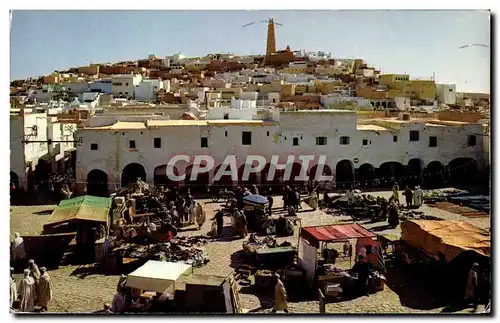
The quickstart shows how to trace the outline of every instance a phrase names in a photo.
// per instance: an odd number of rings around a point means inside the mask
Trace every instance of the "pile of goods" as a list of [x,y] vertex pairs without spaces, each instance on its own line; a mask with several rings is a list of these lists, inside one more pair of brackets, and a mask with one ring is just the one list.
[[425,215],[424,212],[412,210],[402,209],[400,210],[399,219],[403,221],[408,219],[421,220],[443,220],[443,219],[433,216],[429,215]]
[[277,243],[276,239],[271,236],[266,236],[262,238],[257,237],[254,232],[253,233],[249,235],[248,241],[243,242],[243,250],[246,252],[254,252],[259,249],[265,248],[269,248],[286,247],[291,246],[290,242],[286,241],[280,244]]
[[122,244],[118,247],[113,249],[114,252],[118,252],[123,258],[132,258],[146,260],[156,260],[174,262],[183,262],[191,265],[194,267],[200,267],[206,264],[209,260],[205,253],[204,246],[208,243],[208,238],[203,236],[192,236],[190,237],[177,237],[167,242],[148,245],[141,245],[129,243]]

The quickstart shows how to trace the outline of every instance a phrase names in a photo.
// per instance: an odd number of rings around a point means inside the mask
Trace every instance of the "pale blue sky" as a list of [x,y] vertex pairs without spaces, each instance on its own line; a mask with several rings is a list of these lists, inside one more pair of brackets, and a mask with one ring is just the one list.
[[14,11],[12,15],[11,32],[11,79],[47,74],[55,70],[95,63],[143,58],[152,53],[162,56],[180,52],[188,56],[200,56],[215,52],[234,52],[238,54],[265,54],[266,24],[256,24],[246,28],[241,27],[248,22],[264,20],[273,17],[285,26],[276,29],[277,46],[280,50],[288,45],[294,50],[302,49],[330,51],[335,58],[362,58],[385,73],[408,73],[413,77],[431,77],[435,71],[438,83],[457,83],[457,91],[490,92],[490,49],[482,47],[472,47],[459,50],[460,45],[478,43],[490,45],[490,29],[489,12],[483,11]]

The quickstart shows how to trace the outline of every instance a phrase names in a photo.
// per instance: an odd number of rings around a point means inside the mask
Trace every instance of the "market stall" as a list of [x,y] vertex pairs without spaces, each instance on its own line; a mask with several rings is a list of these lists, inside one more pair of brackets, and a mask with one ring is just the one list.
[[133,272],[129,274],[127,278],[126,287],[135,288],[145,291],[150,291],[158,293],[162,293],[169,289],[175,290],[175,283],[180,276],[187,274],[187,275],[192,274],[192,266],[181,262],[177,263],[150,260]]
[[[335,257],[335,249],[330,246],[337,244],[343,245],[344,253],[344,260],[349,260],[349,268],[352,263],[352,258],[356,259],[359,254],[364,255],[364,261],[368,262],[372,269],[379,268],[379,242],[374,239],[377,235],[356,224],[346,224],[344,225],[337,225],[304,227],[301,229],[299,241],[298,263],[300,267],[304,269],[309,286],[318,286],[326,296],[337,296],[348,289],[355,284],[356,277],[352,270],[341,269],[334,266],[337,259],[341,258],[339,254]],[[371,291],[374,292],[383,289],[382,275],[375,270],[370,270],[370,281]],[[346,248],[352,245],[353,240],[356,244],[355,255],[351,252],[352,248]]]

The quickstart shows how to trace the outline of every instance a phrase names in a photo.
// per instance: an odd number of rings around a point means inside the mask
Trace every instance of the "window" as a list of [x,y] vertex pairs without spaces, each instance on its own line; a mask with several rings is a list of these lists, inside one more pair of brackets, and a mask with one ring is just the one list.
[[122,92],[119,92],[120,95],[122,95]]
[[319,146],[323,146],[327,144],[327,137],[316,137],[316,145]]
[[154,148],[161,148],[161,138],[154,138]]
[[268,130],[267,132],[267,136],[268,138],[270,134]]
[[228,135],[228,132],[226,130],[225,132],[225,137],[229,136]]
[[430,136],[429,139],[429,147],[437,147],[437,137],[435,136]]
[[367,139],[363,139],[362,144],[364,146],[368,145],[368,140]]
[[124,93],[127,95],[130,93],[126,92]]
[[136,145],[135,140],[130,140],[129,143],[129,148],[131,149],[135,149],[136,147]]
[[91,143],[90,145],[90,149],[93,150],[98,150],[98,144],[94,143]]
[[449,92],[453,92],[453,89],[449,89]]
[[202,137],[201,140],[201,148],[207,148],[208,146],[208,138],[206,137]]
[[243,131],[242,134],[242,145],[251,145],[251,132],[249,131]]
[[225,113],[223,118],[224,120],[228,120],[229,118],[229,114],[227,113]]
[[350,141],[350,138],[347,136],[341,136],[340,139],[340,145],[349,145]]
[[410,141],[419,141],[419,131],[410,131]]
[[129,86],[129,83],[126,83],[126,86]]
[[299,146],[299,138],[295,137],[293,139],[293,146]]
[[467,146],[476,146],[476,136],[474,135],[469,135],[468,138],[467,142]]

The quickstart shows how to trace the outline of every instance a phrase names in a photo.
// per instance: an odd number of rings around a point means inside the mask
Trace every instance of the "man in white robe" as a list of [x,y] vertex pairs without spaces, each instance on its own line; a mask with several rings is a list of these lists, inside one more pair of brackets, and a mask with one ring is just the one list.
[[417,208],[421,206],[422,204],[423,191],[422,190],[420,187],[421,186],[416,186],[416,188],[414,192],[414,203]]
[[36,293],[35,280],[30,275],[30,270],[26,269],[24,272],[24,277],[21,282],[19,290],[20,294],[20,312],[31,312],[34,310]]
[[52,286],[51,279],[47,271],[46,267],[41,267],[40,270],[41,274],[40,279],[38,284],[37,293],[38,297],[37,300],[41,307],[41,311],[46,311],[48,302],[52,300]]
[[14,268],[11,267],[10,270],[11,270],[10,277],[10,308],[13,308],[14,303],[17,299],[18,295],[17,294],[17,285],[15,280],[13,276]]
[[14,239],[12,242],[12,260],[15,265],[15,267],[23,264],[21,263],[25,260],[26,256],[25,245],[23,239],[17,231],[15,234],[14,232]]

